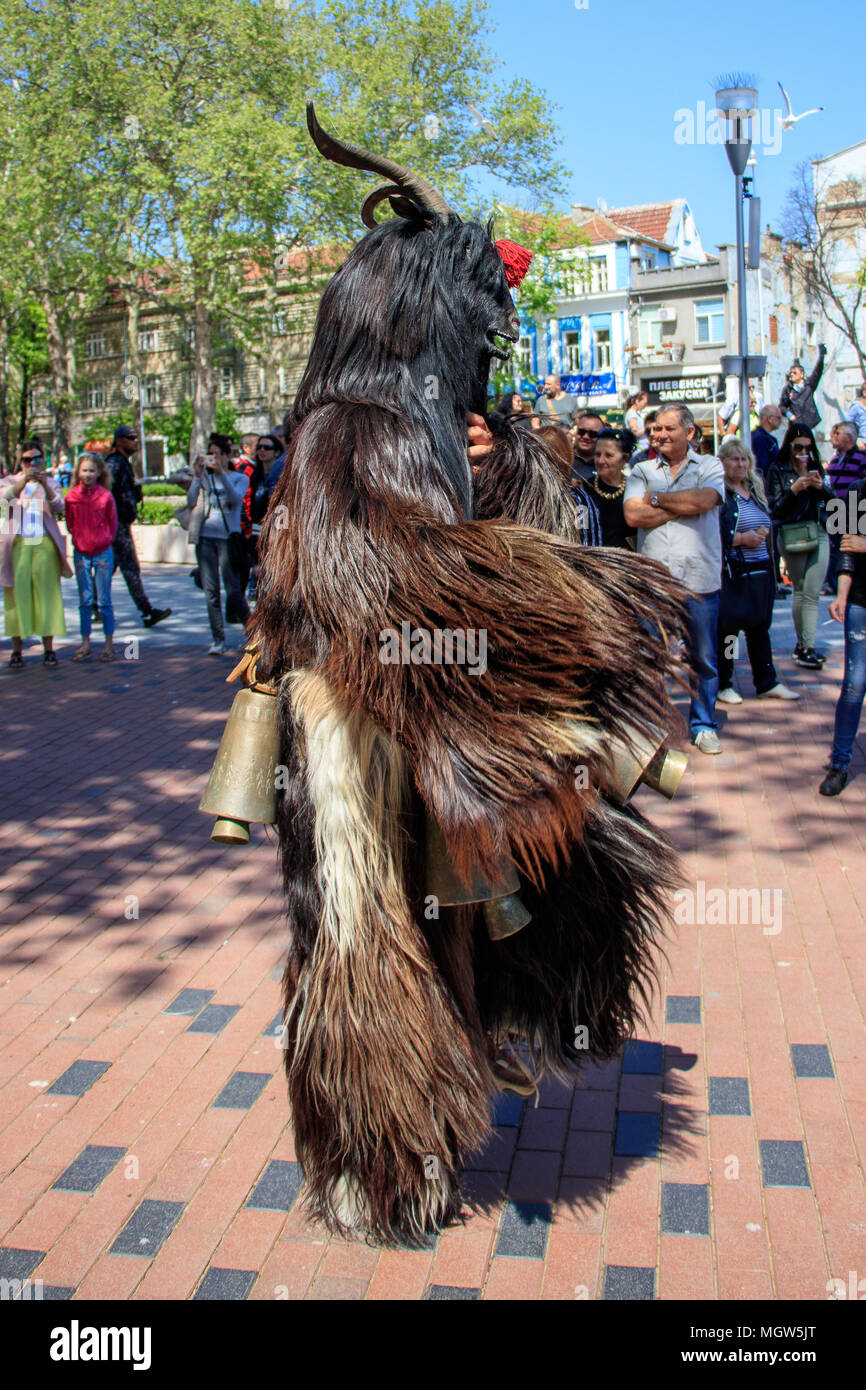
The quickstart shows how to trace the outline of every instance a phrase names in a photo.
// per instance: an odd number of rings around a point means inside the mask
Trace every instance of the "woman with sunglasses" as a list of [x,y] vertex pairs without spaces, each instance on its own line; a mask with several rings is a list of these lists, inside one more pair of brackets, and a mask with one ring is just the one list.
[[826,477],[810,427],[794,422],[789,427],[779,453],[767,473],[767,494],[773,518],[780,524],[780,548],[793,589],[793,618],[797,636],[794,659],[802,668],[820,670],[824,659],[815,650],[814,645],[819,608],[819,596],[826,572],[829,554],[829,542],[826,530],[826,505],[834,496]]
[[[829,607],[830,617],[844,625],[845,651],[845,672],[835,712],[834,735],[828,770],[818,790],[825,796],[838,796],[845,786],[866,692],[866,536],[849,530],[841,539],[837,593]],[[854,487],[857,505],[854,515],[860,517],[866,512],[866,480],[859,480]]]
[[57,524],[66,507],[59,487],[47,474],[41,444],[32,438],[21,449],[19,472],[0,486],[0,504],[6,524],[0,526],[0,583],[4,587],[5,630],[12,640],[11,669],[21,669],[23,665],[23,639],[34,633],[42,639],[46,667],[58,666],[53,637],[66,635],[60,577],[72,577],[73,572],[66,555],[66,543]]

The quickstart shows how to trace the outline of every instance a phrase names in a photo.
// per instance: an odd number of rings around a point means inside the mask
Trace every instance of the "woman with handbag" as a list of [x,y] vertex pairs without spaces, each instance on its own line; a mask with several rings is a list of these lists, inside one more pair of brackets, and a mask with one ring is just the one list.
[[722,542],[722,584],[720,596],[717,647],[719,686],[718,701],[730,705],[743,703],[743,698],[733,686],[734,654],[739,633],[744,632],[757,697],[797,701],[801,696],[779,682],[773,661],[770,636],[775,590],[771,515],[753,455],[735,436],[723,441],[719,451],[725,474],[725,502],[719,513]]
[[767,493],[773,518],[780,523],[780,547],[793,588],[793,618],[797,636],[794,660],[803,668],[821,670],[824,659],[815,651],[814,644],[819,608],[819,596],[826,572],[829,554],[829,542],[826,530],[826,503],[833,499],[833,493],[826,478],[811,428],[795,422],[789,426],[778,456],[767,472]]
[[249,608],[241,588],[240,576],[245,559],[245,549],[241,529],[241,508],[250,481],[244,474],[231,471],[231,442],[225,435],[211,434],[206,455],[198,457],[194,464],[194,476],[187,494],[187,504],[190,509],[189,534],[195,545],[201,584],[205,593],[212,636],[208,654],[219,655],[225,651],[225,632],[221,605],[220,580],[221,574],[226,595],[226,622],[245,624],[249,616]]

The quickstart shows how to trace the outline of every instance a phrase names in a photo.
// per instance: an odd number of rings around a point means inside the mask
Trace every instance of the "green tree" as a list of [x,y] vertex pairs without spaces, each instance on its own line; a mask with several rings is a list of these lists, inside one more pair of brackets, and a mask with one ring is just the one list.
[[[288,329],[305,325],[324,273],[333,269],[335,247],[346,246],[358,233],[359,193],[370,191],[370,178],[322,161],[308,138],[304,102],[314,98],[323,123],[344,138],[423,171],[461,211],[471,211],[478,201],[477,180],[482,169],[533,198],[558,192],[563,171],[550,154],[556,133],[547,99],[523,81],[496,83],[487,5],[473,0],[149,0],[5,0],[14,20],[0,40],[0,81],[6,102],[28,113],[17,149],[19,194],[33,181],[31,221],[39,226],[29,277],[45,310],[58,431],[68,434],[75,379],[72,319],[111,278],[133,317],[147,299],[175,311],[192,326],[193,407],[192,452],[200,451],[216,419],[218,336],[226,327],[262,365],[275,404],[280,353],[272,318],[284,296],[287,265],[294,283]],[[31,168],[52,130],[58,133],[44,179]],[[478,126],[472,106],[485,110],[496,138]],[[74,153],[84,176],[78,188]]]

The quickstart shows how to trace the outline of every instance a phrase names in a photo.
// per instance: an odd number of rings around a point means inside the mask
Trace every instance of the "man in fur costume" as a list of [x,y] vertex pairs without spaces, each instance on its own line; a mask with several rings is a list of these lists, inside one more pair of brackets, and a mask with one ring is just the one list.
[[[287,1069],[295,1135],[312,1211],[331,1228],[386,1243],[413,1243],[459,1214],[459,1165],[488,1136],[491,1089],[503,1077],[502,1047],[520,1038],[531,1072],[572,1076],[582,1056],[607,1057],[631,1031],[651,975],[651,947],[675,873],[671,850],[641,816],[605,797],[613,739],[660,738],[674,726],[664,689],[671,639],[681,631],[680,590],[661,567],[628,552],[583,549],[567,484],[531,431],[502,422],[493,448],[474,473],[467,456],[466,412],[485,413],[489,369],[517,337],[517,319],[502,257],[483,226],[462,221],[426,181],[387,159],[358,151],[323,132],[309,107],[309,131],[324,157],[389,179],[364,204],[365,235],[324,292],[308,364],[297,395],[287,461],[263,529],[258,604],[251,631],[260,673],[277,685],[287,787],[280,802],[279,831],[291,940],[285,983]],[[460,881],[501,885],[504,867],[520,875],[520,899],[532,920],[515,934],[493,939],[480,902],[446,907],[430,899],[426,851],[432,825]],[[484,663],[432,658],[442,634],[485,634]],[[413,634],[410,659],[385,657],[394,634]],[[386,197],[397,216],[377,225],[372,210]],[[516,248],[505,247],[512,284],[521,271]]]

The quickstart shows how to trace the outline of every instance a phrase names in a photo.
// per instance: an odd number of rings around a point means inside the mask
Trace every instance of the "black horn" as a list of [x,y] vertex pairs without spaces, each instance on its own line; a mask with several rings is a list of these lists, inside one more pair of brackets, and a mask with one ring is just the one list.
[[[329,160],[347,167],[380,174],[392,180],[397,187],[393,192],[402,191],[420,210],[447,218],[458,215],[427,180],[390,159],[361,150],[342,141],[324,131],[317,120],[313,103],[307,103],[307,123],[310,134],[320,153]],[[365,225],[376,225],[372,219],[373,209],[381,199],[372,195],[364,204]],[[405,217],[406,212],[397,207]]]

